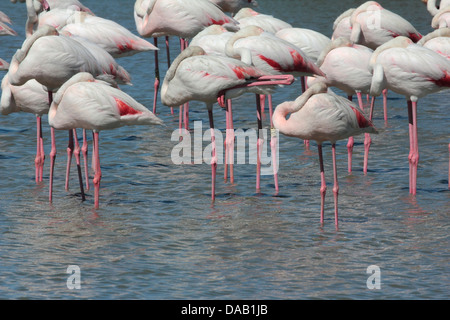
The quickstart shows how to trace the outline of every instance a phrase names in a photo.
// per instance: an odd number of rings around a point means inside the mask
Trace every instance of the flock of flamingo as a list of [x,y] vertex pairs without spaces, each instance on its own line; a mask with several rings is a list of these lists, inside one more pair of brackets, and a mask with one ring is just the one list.
[[[352,171],[353,136],[365,134],[364,172],[367,173],[370,135],[378,133],[371,120],[375,97],[383,95],[386,121],[386,96],[389,90],[405,96],[408,110],[410,151],[409,156],[410,194],[416,194],[417,169],[419,158],[417,123],[417,100],[427,95],[450,87],[450,1],[442,0],[438,9],[434,0],[429,0],[427,4],[435,31],[423,37],[406,19],[371,0],[344,12],[334,22],[331,38],[313,30],[295,27],[270,15],[257,12],[255,0],[136,0],[134,7],[134,15],[138,36],[112,20],[101,18],[77,0],[26,0],[27,19],[25,27],[26,38],[9,63],[0,59],[0,69],[7,71],[2,80],[1,111],[4,115],[14,112],[35,113],[37,120],[37,139],[35,165],[36,184],[43,180],[44,153],[41,117],[47,113],[51,132],[49,201],[52,202],[53,176],[56,153],[55,130],[67,130],[69,137],[67,153],[66,190],[68,185],[72,154],[76,159],[81,192],[84,201],[84,189],[89,189],[86,130],[93,130],[93,154],[92,161],[95,208],[99,208],[99,193],[101,174],[99,155],[99,131],[127,125],[160,125],[164,122],[155,115],[158,97],[165,106],[179,109],[179,126],[189,129],[189,101],[205,102],[211,129],[214,129],[213,106],[216,102],[226,111],[226,140],[225,177],[233,181],[233,157],[234,147],[232,99],[245,93],[254,93],[258,129],[263,129],[261,111],[267,101],[270,119],[272,157],[278,133],[317,143],[321,177],[321,224],[324,219],[324,207],[326,188],[322,151],[323,142],[331,142],[334,174],[333,189],[336,227],[338,223],[338,198],[339,188],[336,167],[336,140],[348,139],[348,172]],[[130,75],[117,61],[120,57],[133,55],[146,51],[154,51],[155,73],[153,112],[120,89],[119,85],[130,84]],[[164,37],[167,56],[170,36],[180,37],[181,53],[172,61],[168,55],[168,70],[161,79],[158,58],[158,38]],[[272,95],[291,86],[299,78],[301,85],[297,99],[272,107]],[[214,202],[217,164],[214,130],[211,130],[212,153],[211,168],[211,197]],[[0,35],[17,36],[7,15],[0,11]],[[258,138],[257,189],[260,188],[260,156],[262,140]],[[364,110],[363,95],[371,96],[370,110]],[[83,129],[83,145],[79,145],[76,129]],[[332,91],[333,86],[345,92],[347,97],[340,96]],[[82,178],[81,153],[84,159],[85,185]],[[278,177],[274,170],[275,187],[278,192]],[[357,96],[358,103],[351,102],[353,94]],[[152,43],[145,39],[154,38]]]

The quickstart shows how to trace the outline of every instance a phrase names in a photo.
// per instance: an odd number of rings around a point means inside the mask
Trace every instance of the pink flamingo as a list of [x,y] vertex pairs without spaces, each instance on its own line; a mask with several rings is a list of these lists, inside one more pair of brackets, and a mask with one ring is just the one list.
[[396,37],[403,36],[410,38],[412,41],[416,42],[420,40],[422,36],[414,27],[412,24],[400,16],[384,8],[378,3],[374,1],[367,1],[353,11],[350,21],[352,29],[350,40],[355,43],[364,45],[374,50],[379,46]]
[[17,32],[7,25],[5,23],[1,22],[0,23],[0,36],[6,36],[10,35],[13,36],[17,36]]
[[[97,80],[89,73],[82,72],[75,75],[62,85],[56,94],[48,112],[48,116],[49,124],[52,128],[60,130],[71,130],[77,128],[82,128],[88,130],[93,130],[94,134],[95,175],[93,180],[95,196],[95,209],[99,208],[99,192],[101,176],[101,172],[99,156],[99,132],[103,130],[107,130],[116,128],[127,125],[146,125],[163,124],[162,120],[157,117],[144,106],[122,91],[116,88],[111,87],[109,83]],[[56,149],[54,137],[52,135],[52,153],[56,153]]]
[[195,100],[205,102],[208,112],[211,132],[212,150],[212,156],[211,163],[212,175],[211,196],[213,202],[215,199],[215,187],[217,162],[214,130],[213,109],[213,105],[218,99],[222,106],[225,100],[241,95],[246,92],[251,92],[259,94],[265,94],[272,91],[274,85],[281,84],[291,84],[294,77],[267,76],[261,71],[238,60],[226,57],[215,55],[206,55],[204,50],[200,47],[194,46],[190,46],[176,58],[166,74],[161,89],[161,98],[164,105],[171,106],[179,105],[188,101]]
[[[184,50],[188,46],[187,39],[191,39],[198,33],[206,27],[214,24],[225,25],[237,30],[237,23],[233,18],[229,17],[213,3],[208,0],[193,0],[189,1],[173,0],[136,0],[134,7],[134,15],[136,27],[139,34],[143,37],[153,37],[155,46],[157,46],[157,38],[163,36],[166,38],[167,57],[168,67],[170,67],[169,42],[169,36],[176,36],[180,38],[181,50]],[[155,51],[155,76],[154,91],[153,112],[156,113],[156,102],[159,89],[160,80],[158,56],[158,52]],[[187,110],[185,110],[185,117],[187,117]]]
[[[368,94],[370,90],[372,75],[369,65],[373,50],[364,46],[351,43],[348,39],[342,37],[334,40],[324,49],[318,59],[317,64],[323,72],[327,75],[326,78],[319,78],[320,81],[324,81],[329,87],[336,87],[345,92],[351,101],[353,94],[357,95],[360,110],[364,110],[361,93]],[[364,144],[365,148],[363,170],[366,175],[368,164],[368,155],[371,142],[370,134],[366,132]],[[347,145],[348,151],[348,172],[352,173],[352,153],[354,142],[354,138],[350,137]],[[369,120],[372,120],[372,107]],[[374,98],[372,98],[371,106],[373,107]]]
[[253,26],[257,26],[263,29],[268,32],[275,33],[282,29],[288,28],[292,28],[292,25],[280,19],[274,17],[270,15],[260,13],[256,11],[251,8],[243,8],[237,12],[233,17],[239,22],[239,26],[241,29],[248,26],[252,25]]
[[445,7],[441,7],[440,9],[433,18],[431,24],[432,28],[437,29],[450,27],[450,5],[449,5]]
[[330,38],[314,30],[303,28],[285,28],[274,34],[280,38],[293,44],[299,48],[312,60],[316,62],[320,54],[331,41]]
[[256,0],[208,0],[210,1],[218,6],[222,11],[227,12],[234,14],[244,7],[251,6],[256,6],[258,5]]
[[[49,103],[52,99],[52,92],[57,90],[60,86],[75,74],[83,71],[90,72],[98,78],[108,80],[115,79],[120,80],[119,71],[113,69],[114,65],[110,65],[106,71],[98,60],[103,58],[99,55],[95,56],[80,43],[73,39],[64,36],[60,36],[55,28],[51,26],[43,26],[27,39],[13,57],[10,66],[8,76],[10,84],[18,86],[25,84],[29,80],[34,79],[46,87],[49,93]],[[73,151],[73,131],[69,131],[68,162],[68,168]],[[49,193],[49,200],[52,201],[52,178]],[[51,164],[54,162],[56,154],[50,153]],[[53,170],[49,173],[53,178]],[[67,179],[66,180],[66,189],[68,188]]]
[[35,80],[31,79],[21,86],[14,86],[9,83],[9,77],[8,72],[3,78],[1,85],[2,92],[0,108],[3,115],[7,115],[14,112],[22,112],[31,113],[36,116],[37,138],[35,164],[35,177],[36,183],[42,182],[43,178],[43,169],[45,157],[42,133],[42,124],[41,119],[43,115],[48,113],[49,106],[48,103],[48,94],[42,85]]
[[410,152],[409,155],[409,177],[410,193],[415,195],[417,188],[417,169],[419,158],[417,127],[417,100],[427,95],[450,87],[450,61],[437,53],[414,43],[411,39],[404,37],[397,37],[376,49],[373,54],[370,63],[373,70],[373,77],[370,91],[372,96],[378,96],[383,88],[388,88],[393,91],[405,96],[407,100],[409,121]]
[[[300,49],[291,43],[280,38],[269,32],[267,32],[258,26],[250,25],[239,30],[226,44],[226,54],[231,57],[239,59],[249,65],[252,65],[268,74],[290,74],[295,77],[299,77],[313,75],[326,76],[309,57]],[[270,124],[273,128],[272,117],[272,106],[271,95],[268,95],[269,105]],[[271,138],[272,155],[275,155],[276,137],[274,134]],[[276,171],[274,171],[275,189],[279,190]],[[256,189],[260,190],[260,185],[257,183]],[[258,145],[262,145],[262,139],[259,140]],[[259,178],[259,171],[257,175]]]
[[439,9],[446,8],[444,7],[450,6],[450,0],[440,0],[439,6],[437,6],[436,1],[437,0],[428,0],[427,3],[427,9],[432,16],[434,16],[439,13]]
[[342,37],[350,39],[352,28],[350,20],[352,15],[355,10],[355,8],[350,8],[345,11],[338,16],[335,20],[333,24],[333,33],[330,40],[334,40],[340,37]]
[[428,34],[421,39],[418,44],[422,46],[432,50],[450,60],[450,28],[440,28]]
[[159,49],[149,42],[135,35],[127,29],[114,21],[91,15],[85,12],[75,11],[71,15],[67,20],[67,24],[58,31],[62,34],[69,36],[78,36],[86,39],[98,45],[104,49],[115,58],[130,56],[140,52],[150,51]]
[[[285,135],[295,137],[306,140],[315,140],[317,143],[320,163],[321,183],[321,222],[323,225],[324,217],[324,205],[326,190],[326,185],[323,165],[322,144],[325,141],[330,141],[332,145],[332,151],[334,175],[334,185],[333,189],[335,210],[335,226],[338,227],[338,194],[339,190],[336,166],[336,158],[335,145],[336,141],[360,134],[365,133],[377,133],[377,132],[370,120],[366,119],[362,112],[357,105],[347,99],[331,93],[327,93],[327,85],[321,81],[310,86],[303,94],[294,101],[285,102],[277,106],[274,112],[273,119],[275,128]],[[286,119],[288,114],[291,115]]]

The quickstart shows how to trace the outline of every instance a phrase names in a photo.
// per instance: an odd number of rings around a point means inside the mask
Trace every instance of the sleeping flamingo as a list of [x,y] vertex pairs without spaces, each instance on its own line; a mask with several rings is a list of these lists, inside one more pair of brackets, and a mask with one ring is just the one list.
[[399,36],[404,36],[409,38],[414,42],[419,41],[422,36],[414,27],[414,26],[405,19],[393,12],[384,8],[378,3],[375,1],[367,1],[354,10],[351,16],[350,21],[352,29],[350,40],[355,43],[364,45],[374,50],[379,46],[392,39]]
[[239,27],[242,28],[252,25],[253,26],[257,26],[263,29],[268,32],[275,33],[282,29],[288,28],[292,28],[292,25],[280,19],[274,17],[270,15],[260,13],[256,11],[251,8],[243,8],[237,12],[234,17],[239,23]]
[[435,16],[439,11],[439,9],[444,8],[448,6],[450,6],[450,0],[440,0],[439,2],[439,6],[437,6],[436,1],[437,0],[427,0],[427,9],[432,16]]
[[[313,84],[300,96],[294,101],[287,101],[277,106],[274,112],[273,119],[275,128],[285,135],[295,137],[306,140],[315,140],[317,143],[319,155],[321,179],[321,222],[323,225],[324,217],[324,206],[326,190],[326,185],[323,165],[322,148],[323,142],[330,141],[332,145],[332,151],[334,175],[334,185],[333,189],[335,210],[335,226],[338,227],[338,194],[339,190],[336,166],[336,158],[335,145],[336,141],[360,134],[365,133],[377,133],[377,131],[369,120],[367,120],[358,106],[347,99],[339,96],[333,93],[327,93],[327,84],[320,82]],[[288,119],[285,118],[290,115]]]
[[190,46],[176,58],[166,74],[161,89],[161,100],[167,106],[176,106],[192,100],[205,102],[208,112],[211,132],[212,150],[211,167],[212,173],[211,196],[213,202],[215,198],[215,187],[217,163],[214,130],[213,105],[218,99],[223,107],[225,100],[241,95],[246,92],[252,92],[258,94],[266,94],[272,91],[275,85],[292,83],[294,77],[278,76],[268,76],[263,72],[254,67],[235,59],[216,55],[206,55],[202,47]]
[[48,101],[48,94],[42,85],[33,79],[20,86],[14,86],[9,83],[9,76],[8,73],[2,78],[1,89],[2,89],[0,106],[1,114],[6,115],[15,112],[24,112],[36,115],[37,133],[36,153],[35,162],[35,177],[36,183],[42,182],[43,178],[43,169],[45,157],[44,150],[42,132],[42,124],[41,120],[42,116],[48,113],[49,106]]
[[[104,69],[98,59],[102,57],[98,55],[94,56],[91,52],[80,43],[75,40],[65,36],[60,36],[55,28],[51,26],[43,26],[27,39],[14,55],[11,61],[8,76],[10,84],[18,86],[25,84],[29,80],[34,79],[46,87],[49,93],[49,102],[51,102],[52,96],[52,92],[57,90],[60,86],[75,74],[82,71],[89,72],[97,78],[108,80],[115,79],[120,80],[119,74],[118,70],[113,69],[112,64],[108,69]],[[72,129],[69,133],[68,162],[69,166],[73,148]],[[50,184],[49,197],[50,203],[52,200],[52,184]],[[54,162],[56,154],[50,153],[51,162]],[[49,173],[53,177],[53,170]],[[66,181],[66,188],[69,186]]]
[[450,87],[450,61],[437,53],[429,49],[413,43],[411,39],[404,37],[398,37],[381,46],[375,50],[372,56],[370,64],[373,71],[373,77],[370,92],[372,96],[378,96],[384,88],[388,88],[393,91],[405,96],[407,100],[409,123],[410,150],[409,157],[409,192],[415,196],[417,188],[417,169],[419,158],[417,127],[417,100],[427,95]]
[[[94,131],[94,143],[95,175],[93,180],[95,196],[94,205],[96,209],[99,208],[99,192],[101,176],[101,170],[99,156],[99,132],[103,130],[107,130],[116,128],[127,125],[151,125],[158,124],[162,126],[163,122],[144,106],[122,91],[112,86],[106,82],[97,80],[89,73],[81,72],[76,74],[63,84],[57,92],[51,105],[48,114],[48,118],[49,124],[52,128],[60,130],[71,130],[77,128],[81,128]],[[56,149],[53,130],[52,135],[52,153],[56,153]]]
[[[178,0],[136,0],[134,7],[134,17],[137,30],[142,37],[153,37],[155,46],[157,47],[157,38],[164,36],[166,40],[167,56],[168,65],[170,65],[169,47],[169,36],[176,36],[180,38],[181,50],[184,50],[188,45],[187,40],[192,38],[204,28],[214,24],[224,25],[237,30],[237,22],[233,19],[225,14],[218,6],[208,0],[192,0],[188,1]],[[158,52],[155,50],[155,76],[154,91],[153,112],[156,113],[156,103],[160,82],[160,77],[158,57]]]
[[[231,57],[239,59],[249,65],[252,65],[268,74],[280,75],[281,74],[290,74],[295,77],[299,77],[313,75],[326,76],[309,57],[299,48],[293,44],[276,36],[272,33],[266,31],[258,26],[251,25],[242,28],[226,43],[226,54]],[[268,96],[269,104],[270,126],[272,127],[272,104],[271,95]],[[277,137],[274,134],[271,141],[271,146],[273,155]],[[275,188],[278,192],[278,184],[276,172],[274,172]],[[256,188],[259,189],[259,184]]]
[[[327,75],[326,78],[321,77],[317,77],[318,81],[324,81],[328,87],[335,87],[345,92],[350,100],[355,93],[358,99],[358,103],[361,110],[364,110],[361,93],[368,94],[370,90],[372,75],[369,65],[373,50],[365,46],[354,44],[345,38],[341,37],[332,41],[322,52],[318,59],[317,64],[323,72]],[[368,157],[371,141],[370,134],[366,132],[364,144],[365,148],[363,170],[365,174],[367,173],[368,161]],[[354,138],[350,137],[347,145],[348,151],[348,172],[352,173],[352,153],[354,142]],[[371,106],[373,107],[374,99],[372,98]],[[372,107],[369,118],[371,121]]]

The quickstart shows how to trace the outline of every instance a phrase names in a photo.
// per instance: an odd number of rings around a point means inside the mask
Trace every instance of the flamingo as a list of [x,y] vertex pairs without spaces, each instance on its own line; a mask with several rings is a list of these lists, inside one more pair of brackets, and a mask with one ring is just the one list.
[[[169,36],[176,36],[180,38],[181,50],[184,50],[187,46],[187,40],[192,38],[206,27],[214,24],[225,25],[237,31],[237,23],[233,18],[229,17],[213,3],[207,0],[137,0],[134,6],[134,15],[136,27],[139,34],[143,37],[153,37],[155,46],[157,46],[157,38],[163,36],[166,38],[167,57],[168,65],[170,67],[169,46]],[[156,113],[156,103],[160,82],[158,52],[155,51],[155,76],[154,89],[153,112]]]
[[403,18],[395,13],[382,7],[380,4],[374,1],[367,1],[354,10],[351,17],[350,22],[352,29],[350,40],[355,43],[364,45],[374,50],[379,46],[395,37],[402,36],[408,37],[415,42],[419,41],[422,36],[414,27],[413,25]]
[[[314,75],[326,76],[317,66],[302,50],[291,43],[280,38],[269,32],[268,32],[257,26],[251,25],[242,28],[226,43],[226,54],[231,57],[239,59],[248,64],[252,65],[268,74],[290,74],[296,77]],[[270,124],[272,128],[272,106],[271,95],[269,95],[269,106]],[[276,136],[272,136],[271,147],[274,154],[277,139]],[[278,184],[276,172],[274,171],[275,188],[278,192]],[[261,187],[257,185],[258,191]]]
[[208,0],[210,1],[218,6],[222,11],[227,12],[234,14],[244,7],[251,6],[256,6],[258,5],[256,0]]
[[447,6],[450,6],[450,0],[440,0],[439,8],[438,7],[436,4],[436,0],[428,0],[427,3],[427,9],[432,16],[435,16],[438,12],[440,7],[441,8],[443,8]]
[[320,54],[331,41],[330,38],[314,30],[302,28],[285,28],[274,34],[280,38],[293,44],[299,48],[312,60],[316,63]]
[[[49,103],[52,99],[52,92],[57,90],[60,86],[75,74],[82,71],[90,72],[99,79],[110,80],[115,78],[119,79],[117,70],[114,70],[112,64],[106,71],[99,62],[100,56],[95,56],[86,48],[82,44],[71,38],[59,35],[57,30],[54,27],[46,25],[39,29],[31,36],[25,40],[21,48],[17,50],[12,59],[9,70],[8,76],[10,84],[18,86],[25,84],[29,80],[34,79],[46,87],[49,94]],[[68,166],[69,167],[73,149],[72,138],[73,131],[69,131]],[[53,171],[50,171],[51,181],[49,193],[49,201],[52,202],[52,183]],[[56,156],[57,155],[51,152],[51,168]],[[66,190],[68,187],[68,170],[66,176]]]
[[[368,94],[370,90],[372,75],[369,65],[373,50],[365,46],[354,44],[345,38],[341,37],[332,41],[322,52],[318,59],[317,64],[323,72],[327,75],[326,78],[318,77],[318,81],[324,81],[328,87],[336,87],[345,92],[351,101],[353,94],[357,95],[360,110],[364,110],[361,93]],[[371,142],[370,134],[366,133],[364,143],[365,147],[363,171],[366,175],[368,164],[368,155]],[[354,142],[354,138],[350,137],[347,145],[348,151],[348,172],[352,173],[352,153]],[[369,119],[372,120],[372,107]],[[372,99],[372,106],[375,99]]]
[[[106,82],[97,80],[89,73],[81,72],[72,77],[62,85],[56,94],[48,112],[48,122],[51,127],[58,130],[69,130],[77,128],[82,128],[88,130],[93,130],[94,134],[95,175],[93,180],[95,196],[94,205],[97,210],[99,207],[99,192],[101,176],[101,172],[99,156],[99,132],[103,130],[107,130],[116,128],[127,125],[162,125],[163,121],[157,117],[144,106],[127,94]],[[56,146],[52,138],[52,153],[56,153]]]
[[268,32],[275,33],[282,29],[288,28],[292,28],[292,25],[280,19],[274,17],[270,15],[260,13],[256,11],[251,8],[243,8],[238,11],[234,17],[239,23],[239,27],[243,28],[250,25],[257,26],[263,29]]
[[167,72],[161,87],[161,95],[162,103],[167,106],[176,106],[192,100],[205,102],[208,112],[211,132],[212,150],[211,169],[212,173],[211,194],[213,203],[215,199],[215,182],[217,163],[214,130],[213,109],[213,105],[218,99],[222,107],[225,100],[241,95],[246,92],[251,92],[259,94],[265,94],[272,91],[274,85],[281,84],[289,84],[293,82],[293,77],[268,76],[263,72],[236,59],[215,55],[206,55],[204,50],[200,47],[196,46],[189,46],[175,59]]
[[441,8],[436,14],[433,18],[431,24],[432,28],[437,29],[450,27],[450,5],[449,5],[445,7],[441,7]]
[[45,157],[43,144],[42,129],[42,123],[41,119],[43,115],[48,113],[49,106],[48,103],[48,95],[43,86],[33,79],[30,80],[21,86],[14,86],[9,83],[9,77],[8,73],[2,79],[1,87],[2,91],[0,108],[3,115],[7,115],[14,112],[22,112],[31,113],[36,116],[37,132],[37,138],[35,164],[35,177],[36,183],[42,182],[43,174],[43,169]]
[[[334,185],[333,189],[335,210],[335,226],[338,227],[338,197],[339,189],[336,166],[336,156],[335,145],[336,141],[360,134],[365,133],[378,133],[369,119],[367,119],[357,105],[347,99],[332,93],[327,93],[327,85],[323,82],[317,82],[310,87],[300,96],[294,101],[287,101],[277,106],[273,115],[274,126],[282,134],[306,140],[315,140],[317,143],[319,156],[321,179],[321,224],[323,224],[324,218],[324,206],[326,190],[326,185],[323,165],[322,146],[323,142],[330,141],[332,145],[332,151],[334,175]],[[288,114],[291,115],[286,119]]]
[[67,20],[67,24],[58,31],[62,34],[69,36],[78,36],[87,39],[103,48],[115,58],[130,56],[140,52],[155,50],[160,50],[149,42],[135,35],[127,29],[114,21],[91,15],[85,12],[77,11],[73,11],[72,15]]
[[437,53],[429,49],[413,43],[411,39],[404,37],[398,37],[381,46],[375,50],[372,56],[370,64],[373,71],[373,76],[370,93],[373,97],[379,95],[382,89],[386,88],[405,96],[407,100],[409,121],[410,152],[409,155],[409,192],[415,196],[417,189],[417,169],[419,158],[417,127],[417,102],[420,98],[432,93],[440,91],[450,87],[450,61]]
[[340,37],[342,37],[350,39],[352,28],[350,21],[352,15],[355,10],[355,8],[350,8],[345,11],[338,16],[335,20],[333,24],[333,33],[330,40],[334,40]]
[[430,49],[434,51],[439,54],[440,54],[450,60],[450,28],[440,28],[428,34],[421,39],[418,44]]

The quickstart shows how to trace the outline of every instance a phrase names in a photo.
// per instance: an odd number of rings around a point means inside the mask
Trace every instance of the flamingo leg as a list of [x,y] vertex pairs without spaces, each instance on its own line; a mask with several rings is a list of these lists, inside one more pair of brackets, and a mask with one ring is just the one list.
[[44,145],[43,141],[42,130],[42,123],[41,121],[40,128],[39,146],[40,148],[40,160],[39,177],[39,181],[42,182],[43,180],[43,171],[45,159]]
[[69,130],[69,140],[67,150],[67,157],[66,176],[65,189],[68,190],[69,190],[69,179],[71,162],[74,149],[73,132],[73,130]]
[[257,163],[256,184],[256,189],[258,193],[260,189],[260,183],[261,163],[261,157],[263,140],[262,137],[262,126],[261,109],[260,100],[258,95],[256,95],[256,101],[258,129],[257,150]]
[[387,118],[387,95],[388,89],[384,89],[382,92],[383,96],[383,106],[384,116],[385,124],[386,126],[388,121]]
[[89,184],[88,165],[88,147],[86,134],[86,130],[84,128],[83,130],[83,144],[81,150],[83,154],[84,168],[85,172],[86,186],[86,190],[89,190],[90,188]]
[[322,144],[318,143],[318,150],[320,167],[321,181],[321,186],[320,190],[321,196],[321,208],[320,219],[322,225],[324,221],[324,209],[325,197],[327,188],[325,178],[323,160]]
[[40,165],[41,157],[41,152],[40,139],[41,133],[40,135],[41,125],[41,117],[39,116],[36,117],[37,131],[36,129],[37,135],[37,141],[35,163],[35,180],[37,185],[39,182]]
[[333,170],[334,176],[334,183],[333,192],[334,196],[335,214],[335,223],[336,229],[338,226],[338,197],[339,189],[337,173],[336,156],[336,146],[334,142],[332,145]]
[[94,187],[94,193],[95,197],[94,204],[95,209],[99,209],[99,193],[101,177],[101,171],[99,157],[99,133],[95,131],[94,134],[94,157],[96,158],[95,163],[96,168],[94,177],[93,181]]
[[80,155],[81,149],[78,141],[76,129],[73,129],[73,133],[74,137],[75,145],[73,152],[73,153],[75,157],[77,166],[78,176],[80,186],[81,198],[82,196],[82,201],[85,201],[85,197],[83,181],[82,176],[81,166]]
[[[54,169],[54,167],[56,156],[57,150],[56,152],[55,136],[55,132],[53,127],[51,127],[51,142],[50,161],[51,161],[50,166],[49,188],[49,202],[52,203],[53,179]],[[49,106],[51,105],[53,100],[53,96],[52,91],[48,91],[48,94]]]
[[271,130],[271,140],[270,144],[271,148],[272,161],[274,177],[274,179],[275,189],[277,193],[279,190],[278,180],[277,169],[278,169],[277,162],[277,155],[276,151],[277,141],[277,134],[274,128],[272,116],[273,116],[273,112],[272,95],[268,95],[269,109],[270,122]]
[[416,194],[417,186],[417,174],[419,158],[418,136],[417,117],[417,101],[412,101],[413,126],[412,131],[413,129],[413,147],[412,168],[412,184],[413,182],[412,189],[412,194],[414,195]]
[[[155,50],[154,54],[155,60],[155,75],[154,90],[153,109],[153,113],[156,114],[156,107],[157,97],[159,89],[160,80],[159,65],[158,54],[158,50]],[[154,44],[157,48],[157,39],[158,38],[154,37]]]
[[212,105],[208,105],[208,113],[210,125],[211,139],[212,150],[211,167],[212,174],[211,193],[212,202],[216,201],[215,200],[215,194],[216,174],[217,166],[216,147],[215,138],[214,125],[213,114]]
[[[364,158],[364,163],[363,168],[364,174],[367,174],[368,168],[368,157],[370,148],[372,141],[371,137],[369,133],[365,133],[365,138],[364,145],[365,149]],[[371,101],[370,112],[369,120],[372,121],[374,104],[375,100],[375,97],[372,97]]]
[[[354,139],[353,137],[349,137],[347,145],[348,155],[348,173],[351,173],[352,171],[352,155],[354,143]],[[352,101],[352,96],[348,96],[348,100]]]
[[[300,78],[301,82],[302,92],[303,94],[307,89],[306,77],[305,76],[301,76]],[[304,140],[304,142],[306,150],[309,150],[310,144],[309,140]]]
[[[169,40],[169,36],[165,36],[166,51],[167,61],[168,69],[170,68],[171,60],[170,55]],[[170,107],[172,116],[174,114],[174,110],[173,107]]]
[[52,203],[53,180],[54,169],[56,154],[55,134],[55,130],[52,126],[51,131],[51,142],[50,161],[50,168],[49,187],[49,202]]
[[450,191],[450,143],[449,146],[449,165],[448,180],[448,187]]
[[229,124],[229,140],[227,144],[228,150],[228,154],[230,170],[230,183],[233,184],[234,182],[234,143],[235,139],[233,122],[232,103],[231,99],[228,99]]

